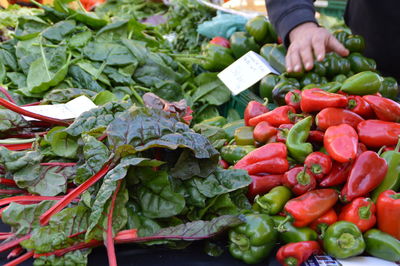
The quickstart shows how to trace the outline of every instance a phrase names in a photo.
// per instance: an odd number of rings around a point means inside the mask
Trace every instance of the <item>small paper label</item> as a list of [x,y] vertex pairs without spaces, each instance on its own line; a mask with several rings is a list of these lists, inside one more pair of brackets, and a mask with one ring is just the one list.
[[[64,104],[46,105],[42,105],[22,107],[24,109],[31,112],[53,118],[63,120],[67,120],[76,118],[84,112],[96,107],[96,106],[90,99],[85,96],[80,96]],[[30,117],[22,116],[28,121],[38,120]]]
[[251,51],[244,55],[221,72],[218,75],[219,79],[230,89],[233,95],[236,95],[247,89],[254,84],[270,73],[274,73],[279,74],[276,70],[274,70],[266,60],[255,52]]

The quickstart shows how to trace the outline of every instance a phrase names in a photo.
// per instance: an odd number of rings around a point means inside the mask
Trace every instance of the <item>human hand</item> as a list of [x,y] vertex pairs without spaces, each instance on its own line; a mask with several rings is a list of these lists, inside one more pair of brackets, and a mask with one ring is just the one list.
[[303,66],[306,71],[312,70],[315,58],[319,61],[323,60],[327,52],[335,52],[341,56],[347,56],[349,52],[329,31],[312,22],[306,22],[294,28],[289,34],[290,44],[286,57],[286,68],[288,72],[301,72]]

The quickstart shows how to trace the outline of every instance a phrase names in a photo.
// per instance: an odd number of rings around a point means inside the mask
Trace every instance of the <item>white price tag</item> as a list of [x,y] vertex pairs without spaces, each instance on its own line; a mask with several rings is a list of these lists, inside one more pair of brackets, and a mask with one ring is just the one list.
[[[73,119],[77,117],[84,112],[96,107],[96,106],[90,99],[85,96],[80,96],[70,101],[65,104],[45,105],[30,106],[26,107],[22,107],[22,108],[31,112],[49,117],[58,119],[63,120]],[[24,120],[25,119],[29,121],[38,120],[36,119],[24,116]]]
[[271,73],[279,74],[276,70],[272,68],[268,62],[262,57],[256,53],[251,51],[244,55],[218,74],[219,79],[230,89],[233,95],[236,95],[240,93],[256,83],[268,74]]

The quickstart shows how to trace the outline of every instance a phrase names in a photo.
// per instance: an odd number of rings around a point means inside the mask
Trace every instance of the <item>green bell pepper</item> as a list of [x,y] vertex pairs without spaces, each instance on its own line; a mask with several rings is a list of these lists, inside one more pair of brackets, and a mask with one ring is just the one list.
[[247,21],[245,27],[248,33],[252,36],[253,36],[257,43],[262,44],[269,42],[273,42],[276,38],[276,34],[265,16],[257,16]]
[[305,159],[309,154],[313,152],[313,148],[311,143],[305,142],[307,140],[312,124],[312,116],[308,116],[295,124],[289,131],[286,141],[286,145],[290,156],[299,162],[303,163]]
[[204,124],[212,126],[220,127],[224,126],[227,122],[226,118],[222,116],[218,116],[211,118],[201,121],[200,125],[201,124]]
[[337,82],[343,83],[347,78],[348,77],[344,74],[340,74],[336,76],[332,79],[332,81]]
[[260,49],[259,45],[256,42],[252,36],[248,36],[245,32],[236,32],[231,35],[230,40],[230,46],[232,51],[234,55],[237,59],[244,55],[245,54],[250,51],[258,52]]
[[252,145],[254,144],[253,131],[253,127],[245,126],[244,126],[236,129],[234,133],[234,138],[237,145]]
[[382,95],[384,97],[389,98],[393,100],[396,100],[399,88],[396,79],[395,79],[391,77],[385,77],[382,83],[382,85],[379,89],[379,91]]
[[264,45],[263,45],[260,50],[260,55],[268,61],[269,59],[269,54],[273,48],[277,46],[277,44],[272,43],[268,43]]
[[273,47],[270,52],[267,59],[271,66],[276,70],[281,73],[284,73],[286,70],[285,62],[286,52],[286,48],[282,45],[276,45],[278,46]]
[[352,53],[353,52],[357,52],[361,53],[364,51],[365,47],[365,41],[363,37],[359,35],[349,35],[344,42],[344,46]]
[[350,34],[347,32],[343,30],[337,30],[333,32],[334,37],[340,42],[341,42],[343,45]]
[[341,90],[347,93],[355,95],[362,95],[375,94],[379,89],[382,85],[383,78],[378,74],[374,72],[369,71],[365,71],[357,74],[347,79],[342,85]]
[[393,151],[388,151],[384,152],[381,156],[387,162],[388,168],[386,175],[384,179],[377,188],[374,189],[371,194],[371,198],[375,203],[379,196],[383,191],[390,190],[398,191],[400,187],[400,139],[396,147]]
[[366,252],[375,257],[390,261],[396,262],[400,262],[400,241],[392,236],[377,229],[371,229],[364,234],[364,238],[366,245]]
[[270,216],[263,214],[249,214],[245,216],[245,223],[233,228],[229,232],[229,250],[231,255],[235,258],[244,261],[245,263],[252,264],[258,263],[267,257],[271,251],[275,246],[277,240],[278,234],[274,227],[274,222]]
[[356,73],[362,72],[365,71],[372,71],[376,70],[376,64],[375,60],[368,58],[365,57],[359,53],[353,53],[348,56],[348,59],[350,63],[351,70]]
[[276,85],[277,85],[280,80],[279,76],[275,74],[271,73],[270,73],[261,80],[259,86],[259,94],[261,98],[268,98],[268,99],[271,103],[273,100],[272,95],[272,91]]
[[207,44],[207,45],[204,52],[206,58],[203,64],[202,65],[206,70],[213,71],[221,71],[234,62],[235,60],[230,49],[226,48],[225,47],[213,44]]
[[327,254],[339,259],[343,259],[358,255],[364,252],[365,247],[365,243],[361,232],[357,226],[353,223],[345,221],[339,221],[329,226],[325,233],[323,240],[324,249]]
[[317,74],[312,72],[308,72],[300,81],[301,87],[304,87],[310,84],[319,84],[321,81],[321,77]]
[[286,104],[285,99],[286,94],[291,91],[295,90],[300,89],[300,86],[299,82],[295,79],[281,79],[273,89],[272,92],[272,98],[274,103],[280,106],[284,105]]
[[[286,223],[282,232],[279,232],[279,239],[283,244],[294,243],[304,241],[312,241],[317,240],[318,236],[317,232],[316,232],[312,229],[308,227],[296,227],[294,226],[290,223]],[[280,225],[285,219],[285,217],[281,216],[272,216],[273,221],[274,219],[275,225],[276,227]]]
[[291,197],[291,190],[284,186],[277,186],[272,189],[266,194],[261,197],[258,194],[254,200],[253,209],[261,213],[267,214],[270,215],[274,215],[280,212],[283,208],[286,203]]
[[249,145],[242,145],[244,146],[236,145],[228,145],[223,147],[222,147],[220,151],[221,155],[221,158],[231,164],[234,164],[245,156],[249,153],[255,149],[255,146]]
[[347,59],[343,58],[342,58],[335,53],[331,53],[327,54],[323,62],[324,65],[326,69],[326,76],[332,78],[337,75],[340,74],[347,74],[350,70],[350,63]]
[[314,64],[313,72],[317,74],[322,77],[326,75],[326,68],[323,63],[323,62],[316,61]]
[[234,139],[234,133],[237,128],[245,126],[244,120],[242,119],[229,123],[225,124],[222,128],[225,132],[229,142],[230,141],[233,139]]
[[328,92],[335,93],[339,91],[342,85],[342,83],[333,81],[334,82],[325,83],[321,83],[323,84],[317,87],[321,89]]

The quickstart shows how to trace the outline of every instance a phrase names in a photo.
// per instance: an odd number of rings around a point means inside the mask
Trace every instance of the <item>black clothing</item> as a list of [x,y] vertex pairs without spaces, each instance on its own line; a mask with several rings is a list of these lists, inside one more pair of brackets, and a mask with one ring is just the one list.
[[[354,34],[362,35],[365,39],[366,45],[365,56],[372,58],[377,62],[378,70],[385,76],[393,76],[400,82],[400,66],[397,65],[400,61],[400,18],[399,14],[400,8],[400,0],[384,0],[380,1],[372,0],[348,0],[345,16],[346,23],[350,28]],[[269,17],[280,37],[288,44],[288,34],[296,26],[305,22],[316,22],[314,15],[315,11],[312,0],[266,0]]]

